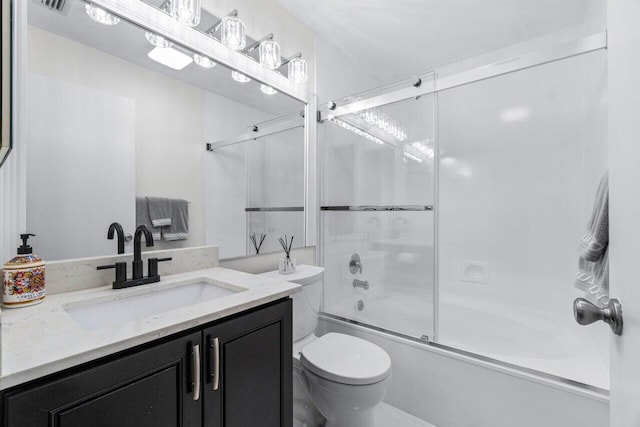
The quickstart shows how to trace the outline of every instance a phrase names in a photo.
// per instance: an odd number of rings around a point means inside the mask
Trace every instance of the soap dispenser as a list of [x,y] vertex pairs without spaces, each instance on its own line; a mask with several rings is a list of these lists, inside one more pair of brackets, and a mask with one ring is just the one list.
[[36,255],[32,253],[32,249],[27,242],[30,236],[35,236],[35,234],[21,234],[22,244],[17,251],[17,256],[12,259],[3,266],[3,285],[2,306],[9,308],[14,308],[27,306],[39,303],[45,298],[45,264],[43,260]]

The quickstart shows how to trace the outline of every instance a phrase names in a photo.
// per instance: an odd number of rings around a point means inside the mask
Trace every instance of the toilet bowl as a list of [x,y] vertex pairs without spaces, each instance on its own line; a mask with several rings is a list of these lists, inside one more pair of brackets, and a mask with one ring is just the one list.
[[328,333],[320,337],[314,336],[322,294],[322,280],[324,268],[300,264],[292,275],[279,275],[278,271],[263,274],[303,285],[303,291],[292,295],[293,303],[294,411],[294,426],[313,427],[323,425],[327,427],[373,427],[373,411],[376,405],[382,401],[391,378],[391,360],[387,353],[380,347],[363,339],[339,333]]

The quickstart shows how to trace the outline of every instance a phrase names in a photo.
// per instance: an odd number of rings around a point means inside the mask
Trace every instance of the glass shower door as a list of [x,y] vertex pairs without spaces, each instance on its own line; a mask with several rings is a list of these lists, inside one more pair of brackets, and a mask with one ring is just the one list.
[[[337,102],[336,115],[329,114],[319,129],[319,136],[322,167],[321,220],[321,256],[325,268],[324,311],[327,315],[350,320],[402,335],[425,339],[434,335],[434,199],[434,151],[434,97],[432,93],[400,100],[392,95],[393,102],[384,103],[387,94],[370,94],[365,100],[352,97]],[[422,85],[432,85],[434,76],[430,75],[423,79]]]

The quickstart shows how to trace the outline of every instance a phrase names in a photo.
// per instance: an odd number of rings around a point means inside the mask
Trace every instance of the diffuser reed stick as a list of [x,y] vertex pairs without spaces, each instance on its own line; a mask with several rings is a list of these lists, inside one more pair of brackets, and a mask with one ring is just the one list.
[[291,240],[288,239],[287,235],[285,235],[284,238],[285,239],[281,238],[278,239],[286,255],[286,258],[290,258],[290,254],[294,237],[295,236],[291,236]]
[[249,236],[250,240],[255,248],[256,254],[260,254],[260,249],[266,237],[266,234],[261,233],[259,238],[256,237],[256,233],[254,232]]
[[294,272],[296,268],[295,260],[290,257],[294,237],[292,235],[290,241],[287,235],[285,235],[284,238],[277,238],[284,251],[286,256],[285,258],[280,259],[279,268],[280,274],[289,274]]

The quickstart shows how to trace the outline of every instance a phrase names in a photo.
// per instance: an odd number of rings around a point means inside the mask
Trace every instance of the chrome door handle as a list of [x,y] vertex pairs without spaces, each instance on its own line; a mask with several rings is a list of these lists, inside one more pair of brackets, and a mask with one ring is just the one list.
[[193,400],[195,401],[199,400],[200,394],[200,379],[201,375],[200,362],[200,352],[199,345],[197,344],[192,347],[192,355],[193,377],[192,381],[193,393]]
[[602,308],[598,307],[589,301],[583,298],[576,298],[573,304],[574,317],[577,322],[582,325],[587,325],[597,321],[601,320],[610,325],[612,332],[617,335],[621,335],[623,330],[623,321],[621,303],[616,299],[610,299],[608,305]]
[[219,366],[220,362],[219,353],[219,338],[218,337],[211,339],[211,349],[212,359],[211,374],[213,386],[213,391],[218,390],[219,386]]

